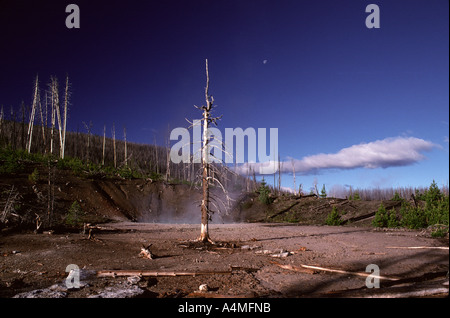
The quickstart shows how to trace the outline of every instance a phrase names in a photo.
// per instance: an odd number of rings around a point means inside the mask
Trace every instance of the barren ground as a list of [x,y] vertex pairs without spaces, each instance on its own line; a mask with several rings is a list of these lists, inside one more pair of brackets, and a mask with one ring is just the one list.
[[[74,175],[70,170],[55,170],[54,185],[54,222],[65,224],[70,206],[76,200],[84,213],[82,221],[96,224],[93,239],[81,233],[79,228],[41,228],[38,234],[34,234],[36,213],[45,221],[48,210],[48,171],[45,166],[28,163],[22,172],[0,176],[0,201],[5,203],[13,189],[20,195],[12,213],[7,215],[8,223],[0,232],[0,297],[150,297],[159,298],[182,297],[260,297],[269,298],[314,297],[391,297],[448,296],[449,238],[431,238],[429,230],[377,229],[371,227],[371,221],[381,202],[388,209],[400,207],[397,201],[351,201],[343,199],[284,196],[277,197],[269,206],[262,205],[254,192],[239,197],[231,214],[227,216],[214,215],[215,224],[210,224],[211,238],[218,244],[206,246],[193,243],[199,234],[199,192],[187,185],[137,179],[132,180],[92,178]],[[378,265],[382,277],[379,288],[366,288],[365,269],[370,264]],[[80,288],[68,289],[65,283],[68,275],[65,268],[74,263],[80,270]],[[344,226],[322,226],[333,207],[337,207],[345,222]],[[136,277],[98,277],[98,272],[104,270],[135,270]],[[141,247],[150,245],[155,259],[139,258]],[[29,176],[37,166],[41,177],[37,182],[30,182]],[[151,271],[159,275],[139,277],[140,271]],[[199,293],[199,285],[207,284],[207,289]],[[171,224],[157,223],[166,221],[191,224]],[[54,234],[45,234],[48,229],[55,229]],[[322,268],[306,268],[301,265],[317,266]],[[421,247],[409,249],[398,247]]]
[[[340,227],[267,223],[211,224],[210,229],[211,238],[218,244],[214,246],[202,246],[192,242],[199,234],[199,225],[120,222],[103,224],[95,231],[93,239],[87,239],[87,235],[76,233],[49,234],[17,233],[0,237],[0,297],[9,297],[39,289],[33,296],[56,297],[109,297],[103,292],[113,290],[115,286],[134,291],[129,297],[282,297],[411,297],[426,296],[441,297],[448,296],[448,275],[449,261],[448,238],[440,239],[431,238],[424,231],[397,229],[383,230],[349,225]],[[200,275],[161,277],[141,277],[133,281],[124,277],[97,277],[96,273],[102,270],[122,270],[155,271],[160,274],[196,272]],[[66,266],[75,263],[81,270],[81,289],[65,289]],[[355,273],[364,273],[368,264],[376,264],[380,270],[381,279],[380,288],[366,288],[366,278]],[[140,247],[150,244],[154,259],[139,258]],[[300,265],[307,265],[343,271],[347,273],[308,269]],[[279,249],[290,252],[287,257],[275,257]],[[50,296],[45,289],[53,285],[55,293]],[[207,291],[197,292],[202,284],[209,286]],[[127,297],[125,292],[114,296]],[[422,247],[409,249],[399,247]]]

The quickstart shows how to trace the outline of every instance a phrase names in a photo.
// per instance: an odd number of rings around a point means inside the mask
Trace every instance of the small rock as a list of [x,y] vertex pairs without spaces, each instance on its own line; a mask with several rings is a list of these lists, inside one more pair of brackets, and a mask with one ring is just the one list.
[[206,292],[210,289],[209,288],[207,284],[203,284],[199,286],[199,291],[202,292]]
[[282,253],[278,253],[270,255],[271,257],[280,258],[284,258],[292,254],[289,252],[280,252]]
[[139,276],[129,276],[131,277],[127,277],[128,284],[129,282],[132,285],[136,284],[141,281],[141,277]]
[[260,248],[259,246],[253,245],[252,246],[248,245],[243,245],[245,246],[241,246],[241,249],[246,250],[251,250]]

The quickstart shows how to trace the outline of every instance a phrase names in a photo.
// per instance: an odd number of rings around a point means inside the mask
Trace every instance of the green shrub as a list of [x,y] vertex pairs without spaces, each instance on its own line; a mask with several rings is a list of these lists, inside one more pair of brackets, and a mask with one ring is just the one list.
[[349,200],[354,200],[356,201],[361,200],[360,196],[358,192],[354,192],[356,193],[350,195],[348,199]]
[[435,224],[449,225],[449,196],[442,196],[438,201],[429,203],[427,202],[425,209],[426,217],[428,225],[437,225]]
[[261,184],[259,188],[259,201],[264,204],[268,206],[271,202],[270,196],[270,190],[265,181],[263,177]]
[[65,218],[65,223],[68,225],[76,227],[81,227],[79,226],[83,225],[83,221],[84,213],[78,201],[74,201],[68,211]]
[[421,207],[416,207],[412,206],[408,203],[403,203],[400,211],[401,217],[401,225],[406,228],[415,229],[423,228],[427,226],[427,220],[425,210]]
[[71,170],[77,175],[79,175],[86,169],[82,160],[78,158],[66,157],[63,159],[59,159],[57,165],[58,169],[64,169]]
[[425,207],[421,206],[415,207],[408,203],[402,202],[401,213],[402,218],[401,225],[408,228],[413,229],[425,228],[425,227],[439,224],[442,225],[449,225],[449,197],[441,193],[434,179],[430,187],[425,192],[421,194],[416,191],[416,197],[425,202]]
[[374,218],[372,222],[372,225],[376,227],[386,227],[390,228],[397,227],[399,226],[399,222],[398,222],[395,209],[393,207],[390,211],[386,211],[386,210],[383,204],[381,203],[377,212],[376,213]]
[[327,196],[325,185],[324,183],[320,193],[320,197],[322,198],[326,198]]
[[0,174],[12,174],[20,172],[23,170],[23,166],[20,162],[21,156],[21,152],[12,150],[11,148],[4,148],[0,149]]
[[161,174],[155,172],[151,172],[150,176],[150,180],[151,179],[154,181],[159,181],[163,179]]
[[35,168],[32,173],[28,176],[29,181],[32,181],[30,182],[35,183],[39,181],[40,177],[39,173],[37,169],[38,168]]
[[394,228],[399,226],[400,224],[397,218],[396,212],[394,208],[392,208],[388,213],[387,227],[390,228]]
[[336,207],[333,207],[332,211],[329,213],[325,222],[328,225],[334,226],[338,226],[342,224],[343,222],[343,221]]
[[448,228],[446,229],[442,228],[438,228],[431,232],[431,237],[436,238],[441,238],[446,236],[448,232]]
[[392,199],[390,200],[395,201],[403,201],[403,200],[397,191],[396,191]]
[[137,172],[138,171],[132,169],[129,167],[123,167],[118,169],[117,170],[117,175],[122,178],[127,179],[134,179],[143,177]]

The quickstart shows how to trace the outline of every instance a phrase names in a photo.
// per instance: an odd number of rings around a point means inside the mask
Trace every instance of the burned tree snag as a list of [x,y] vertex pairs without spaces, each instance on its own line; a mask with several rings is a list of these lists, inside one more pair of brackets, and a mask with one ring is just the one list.
[[[217,166],[211,163],[210,156],[217,159],[214,154],[210,150],[215,147],[226,153],[223,142],[219,147],[211,142],[222,143],[217,140],[209,126],[213,124],[217,126],[217,121],[223,116],[215,117],[211,116],[211,112],[213,108],[214,98],[209,93],[209,81],[208,60],[206,60],[206,82],[205,95],[206,105],[200,107],[196,106],[195,107],[202,110],[202,119],[191,123],[193,127],[198,124],[202,129],[201,158],[201,164],[200,175],[202,187],[201,214],[201,232],[198,241],[206,243],[207,242],[214,244],[210,238],[209,233],[208,224],[211,219],[211,214],[219,210],[219,206],[223,206],[227,211],[229,207],[231,199],[222,183],[224,180],[218,177],[220,170]],[[215,195],[211,196],[209,186],[212,184],[218,185],[224,194],[226,199],[225,202],[220,198]],[[211,205],[215,209],[211,210]],[[221,167],[225,169],[226,167]]]
[[68,112],[69,98],[70,93],[69,90],[69,78],[67,75],[66,78],[65,94],[64,101],[64,119],[62,130],[63,130],[62,135],[61,144],[60,158],[64,160],[65,150],[66,137],[67,121]]
[[32,136],[34,124],[36,107],[39,102],[39,91],[38,76],[36,76],[33,99],[31,113],[29,123],[27,138],[27,150],[30,154],[31,150]]
[[205,91],[206,106],[202,106],[203,112],[203,134],[202,157],[202,191],[203,195],[201,205],[201,233],[199,239],[199,241],[205,242],[210,241],[208,227],[209,217],[209,185],[208,181],[209,171],[209,147],[208,132],[210,117],[210,113],[213,103],[213,97],[209,95],[209,83],[208,60],[206,60],[206,79],[207,79]]

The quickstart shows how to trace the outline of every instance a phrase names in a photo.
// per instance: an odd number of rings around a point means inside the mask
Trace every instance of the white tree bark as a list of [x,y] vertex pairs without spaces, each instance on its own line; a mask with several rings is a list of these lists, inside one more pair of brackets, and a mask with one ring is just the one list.
[[62,126],[63,131],[61,143],[61,149],[60,156],[63,160],[64,159],[65,147],[66,136],[67,116],[68,111],[69,95],[69,79],[67,75],[66,80],[65,94],[64,105],[64,119],[63,128]]
[[116,148],[115,131],[115,124],[113,123],[112,129],[113,145],[113,150],[114,164],[114,168],[117,168],[117,163]]
[[36,106],[38,102],[39,96],[39,91],[38,76],[36,76],[36,80],[35,84],[33,101],[32,103],[32,107],[29,124],[27,138],[27,149],[30,154],[31,149],[32,137],[34,123]]
[[106,125],[104,125],[103,138],[102,155],[102,166],[104,166],[105,162],[105,151],[106,135]]

